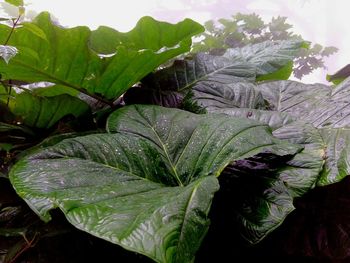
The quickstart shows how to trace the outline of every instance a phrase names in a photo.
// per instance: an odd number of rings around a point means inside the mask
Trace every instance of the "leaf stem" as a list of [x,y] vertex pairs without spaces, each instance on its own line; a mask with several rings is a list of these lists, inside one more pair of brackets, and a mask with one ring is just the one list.
[[[16,20],[13,21],[13,24],[10,32],[8,36],[7,37],[6,41],[4,43],[5,47],[7,45],[13,33],[16,26],[17,26],[17,22],[18,24],[20,17],[21,19],[21,15],[20,13]],[[11,91],[12,93],[12,87],[10,84],[7,90],[5,85],[5,88],[8,92],[9,97],[7,99],[7,107],[9,106]]]
[[18,22],[20,21],[18,20],[22,17],[21,16],[20,14],[17,19],[13,22],[13,25],[9,34],[5,42],[4,41],[4,45],[7,45],[14,31],[15,27],[16,27]]

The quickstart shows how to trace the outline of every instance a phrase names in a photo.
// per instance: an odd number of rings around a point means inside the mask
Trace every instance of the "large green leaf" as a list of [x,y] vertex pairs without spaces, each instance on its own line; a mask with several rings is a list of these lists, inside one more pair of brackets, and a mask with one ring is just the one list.
[[301,119],[307,118],[311,110],[312,110],[321,103],[319,102],[324,100],[331,95],[332,90],[329,86],[321,84],[304,84],[299,82],[293,81],[271,81],[273,82],[268,82],[258,85],[258,87],[262,94],[264,99],[269,103],[270,110],[282,112],[286,112],[295,117]]
[[304,84],[292,81],[283,81],[269,82],[259,85],[258,88],[261,92],[263,97],[269,104],[271,110],[286,112],[296,118],[308,121],[316,127],[331,127],[338,128],[350,126],[350,105],[347,98],[350,94],[350,79],[347,79],[335,88],[333,90],[331,87],[321,84]]
[[[176,106],[182,103],[183,95],[187,93],[189,89],[194,87],[202,81],[209,81],[214,83],[214,85],[227,84],[242,81],[255,81],[257,77],[265,75],[265,79],[281,79],[282,74],[271,74],[290,64],[299,49],[303,46],[303,42],[290,41],[272,42],[266,42],[237,49],[230,49],[222,56],[215,56],[202,53],[196,54],[193,58],[177,61],[171,66],[155,73],[142,81],[147,92],[142,93],[143,102],[151,102],[167,106]],[[132,96],[128,93],[130,102],[133,103],[135,99],[139,99],[142,89],[134,89]]]
[[[273,130],[274,137],[304,146],[304,150],[296,155],[290,160],[269,162],[258,159],[236,162],[226,169],[223,176],[227,177],[224,181],[227,186],[229,194],[234,201],[230,209],[236,216],[232,219],[240,225],[239,230],[242,237],[251,243],[257,243],[281,224],[290,212],[294,209],[293,198],[301,196],[315,186],[323,166],[326,147],[319,131],[307,122],[299,121],[288,113],[268,110],[266,109],[276,107],[272,104],[256,103],[258,101],[263,102],[261,94],[257,87],[250,83],[241,82],[229,85],[198,85],[193,89],[191,99],[193,103],[209,112],[223,113],[232,116],[256,120],[270,126]],[[271,96],[276,95],[271,90]]]
[[310,124],[300,121],[295,121],[284,113],[259,110],[230,108],[217,110],[226,114],[232,114],[235,116],[245,118],[247,113],[243,110],[248,110],[251,114],[249,118],[256,119],[264,123],[271,125],[274,129],[273,135],[278,138],[289,142],[298,144],[303,146],[305,150],[295,155],[291,160],[271,160],[267,161],[262,158],[258,158],[236,162],[227,168],[222,176],[227,176],[224,182],[228,184],[229,191],[234,201],[232,205],[227,208],[236,216],[233,220],[239,224],[239,229],[241,236],[250,243],[257,243],[272,231],[282,224],[285,219],[294,208],[293,203],[293,198],[301,196],[314,187],[318,183],[319,175],[324,164],[325,145],[319,131]]
[[65,94],[56,96],[48,97],[36,96],[29,92],[23,92],[15,96],[16,97],[10,105],[11,112],[16,116],[20,118],[23,122],[25,124],[31,127],[46,128],[50,128],[58,121],[65,116],[72,115],[78,117],[88,112],[89,108],[88,105],[79,99]]
[[221,108],[211,109],[210,112],[221,113],[236,117],[252,119],[268,125],[272,130],[275,130],[293,122],[297,119],[286,113],[274,111],[262,110],[247,108],[242,108],[228,107],[226,108]]
[[[349,163],[350,157],[347,149],[349,145],[350,109],[348,98],[350,94],[350,79],[347,79],[333,89],[322,84],[306,85],[294,82],[285,82],[267,83],[260,86],[263,97],[270,102],[273,108],[289,113],[297,118],[306,120],[316,127],[323,141],[323,147],[324,167],[317,184],[322,186],[337,182],[341,180],[350,173]],[[280,90],[274,94],[273,90]]]
[[[122,43],[124,45],[113,45],[114,53],[111,57],[100,58],[95,52],[90,49],[88,44],[91,39],[91,31],[86,27],[78,27],[67,29],[57,26],[51,22],[49,13],[42,13],[33,21],[33,25],[40,34],[33,34],[32,30],[27,29],[29,24],[25,27],[16,29],[12,35],[9,44],[16,47],[19,52],[8,64],[0,60],[0,70],[4,78],[20,80],[31,82],[47,81],[72,88],[87,93],[98,93],[109,99],[117,98],[143,77],[168,60],[190,49],[191,41],[190,37],[201,32],[202,27],[193,21],[187,20],[178,26],[163,23],[152,20],[153,26],[149,27],[149,18],[141,20],[134,30],[123,34],[129,40]],[[158,43],[159,49],[153,51],[151,44],[152,38],[147,41],[148,46],[142,47],[133,43],[135,32],[141,29],[144,35],[167,34],[169,28],[178,32],[178,34],[164,36],[164,45]],[[4,42],[11,29],[4,25],[0,25],[0,42]],[[165,47],[167,43],[175,44],[170,47]]]
[[200,33],[205,29],[199,24],[195,23],[190,19],[186,19],[174,25],[166,22],[160,22],[148,16],[145,16],[140,19],[134,29],[126,33],[120,32],[112,28],[104,26],[100,26],[97,30],[92,31],[90,42],[90,47],[99,53],[104,54],[111,54],[115,52],[118,46],[128,46],[128,48],[136,50],[149,49],[156,52],[161,52],[160,49],[165,48],[171,48],[177,45],[180,39],[189,39],[196,33]]
[[325,165],[323,169],[319,179],[318,184],[322,186],[338,182],[350,174],[350,154],[349,150],[350,140],[350,128],[324,128],[319,130],[325,143],[325,151],[324,155],[325,161]]
[[[239,49],[228,49],[224,55],[225,57],[229,57],[233,60],[248,63],[254,65],[256,69],[257,76],[261,76],[265,75],[270,74],[279,70],[284,69],[279,73],[281,74],[271,75],[271,78],[263,78],[266,79],[288,79],[288,78],[292,72],[292,69],[290,63],[296,56],[298,51],[302,48],[306,48],[307,44],[303,41],[296,41],[290,40],[288,41],[267,41],[260,43],[245,46]],[[285,72],[288,70],[290,72]]]
[[350,104],[348,99],[350,94],[350,78],[348,78],[335,88],[327,98],[318,101],[318,103],[315,107],[311,109],[307,118],[311,123],[317,127],[331,127],[335,128],[350,127]]
[[10,173],[11,182],[20,196],[46,221],[50,219],[49,210],[58,207],[64,212],[68,220],[78,228],[131,250],[146,255],[158,262],[193,262],[195,253],[209,226],[208,214],[213,195],[218,189],[217,177],[229,162],[253,156],[260,153],[288,158],[300,150],[299,146],[283,142],[271,136],[268,126],[252,121],[233,118],[225,115],[198,115],[183,111],[152,106],[132,106],[122,108],[111,115],[107,127],[110,134],[96,134],[64,140],[58,144],[42,149],[23,158],[13,167]]
[[286,165],[277,171],[278,177],[287,187],[289,192],[291,192],[292,196],[297,197],[301,196],[320,183],[320,174],[326,161],[326,152],[327,146],[319,129],[317,129],[307,122],[303,121],[296,121],[283,126],[277,129],[273,132],[274,136],[282,140],[301,145],[304,147],[304,150],[296,155],[286,163]]
[[[313,99],[319,97],[323,99],[322,94],[329,94],[329,87],[322,85],[303,85],[296,82],[277,81],[263,84],[258,87],[250,83],[237,83],[232,85],[216,86],[216,90],[209,86],[201,85],[202,90],[193,89],[192,101],[209,112],[223,113],[232,116],[256,120],[268,125],[274,130],[273,134],[277,137],[283,140],[302,145],[305,147],[303,152],[298,154],[281,169],[279,171],[279,179],[284,181],[294,196],[299,196],[303,194],[313,187],[317,181],[324,162],[327,148],[333,149],[333,147],[327,147],[327,143],[325,143],[320,132],[308,122],[297,120],[309,114]],[[267,101],[267,105],[254,103],[256,101],[263,101],[262,94]],[[318,104],[321,102],[316,100],[312,104]],[[263,107],[271,109],[267,110]]]
[[[266,151],[272,154],[285,155],[290,151],[290,144],[286,144],[284,149],[281,148],[280,141],[275,141],[275,138],[266,136],[265,133],[270,133],[269,126],[250,120],[232,118],[227,116],[214,114],[204,115],[193,114],[188,112],[152,106],[140,106],[134,105],[119,110],[112,114],[107,123],[107,131],[130,134],[137,137],[146,138],[154,143],[160,150],[164,151],[163,155],[167,158],[171,165],[169,169],[174,171],[173,178],[176,178],[177,184],[186,184],[194,178],[200,176],[203,171],[211,170],[215,167],[216,172],[212,171],[214,175],[218,176],[224,167],[230,162],[235,159],[240,159],[252,156],[262,151]],[[215,162],[221,160],[221,158],[225,158],[225,166],[221,166]],[[187,166],[178,164],[186,159]],[[212,159],[216,154],[220,154],[220,158]],[[194,170],[189,173],[189,169],[193,169],[192,164],[195,164]],[[179,147],[184,147],[184,151],[179,151]],[[228,148],[233,144],[234,150]],[[201,153],[199,155],[192,154],[195,152]],[[249,144],[243,143],[248,140]],[[239,135],[239,140],[235,135]]]
[[215,111],[219,109],[239,108],[262,109],[266,109],[267,105],[260,92],[255,86],[254,84],[247,82],[239,82],[228,84],[218,84],[214,82],[206,81],[202,81],[194,86],[191,91],[191,95],[187,99],[194,103],[199,107],[204,109],[209,112]]

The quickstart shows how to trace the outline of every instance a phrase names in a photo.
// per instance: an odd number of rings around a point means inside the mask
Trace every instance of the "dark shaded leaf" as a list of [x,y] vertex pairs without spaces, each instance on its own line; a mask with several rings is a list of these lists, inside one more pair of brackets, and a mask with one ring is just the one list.
[[[155,73],[142,80],[143,85],[147,92],[136,89],[132,91],[133,93],[126,94],[127,102],[132,103],[139,102],[144,103],[171,102],[166,104],[160,104],[164,106],[178,107],[182,105],[182,100],[187,94],[191,88],[195,88],[202,81],[212,82],[216,85],[224,84],[228,84],[245,81],[254,82],[259,75],[263,79],[284,79],[290,72],[286,74],[286,70],[289,70],[291,61],[298,50],[303,46],[303,42],[274,42],[273,44],[266,42],[259,44],[251,45],[238,49],[228,49],[223,56],[215,56],[202,53],[197,54],[191,59],[175,61],[173,65]],[[138,98],[143,98],[140,102]]]
[[347,262],[350,257],[350,226],[349,224],[350,216],[349,212],[350,198],[349,192],[350,188],[350,178],[345,178],[343,181],[329,186],[316,188],[302,198],[295,202],[296,208],[295,212],[287,220],[283,228],[280,237],[280,242],[282,242],[284,250],[290,255],[304,256],[315,258],[314,262]]
[[[227,191],[226,197],[231,200],[230,204],[226,206],[228,210],[235,215],[232,224],[238,224],[240,235],[249,243],[254,244],[260,241],[269,233],[279,226],[290,212],[294,210],[293,199],[283,181],[276,179],[273,172],[277,168],[276,163],[281,165],[285,162],[277,158],[274,162],[270,160],[268,162],[254,159],[235,162],[226,169],[220,179],[220,184],[223,179],[223,191]],[[271,166],[265,164],[267,163]]]
[[10,106],[12,113],[17,116],[20,117],[23,123],[31,127],[45,128],[49,128],[55,124],[58,121],[65,116],[70,115],[77,117],[89,111],[89,106],[77,98],[67,95],[62,95],[50,97],[44,97],[36,96],[28,92],[24,92],[17,95],[15,101]]

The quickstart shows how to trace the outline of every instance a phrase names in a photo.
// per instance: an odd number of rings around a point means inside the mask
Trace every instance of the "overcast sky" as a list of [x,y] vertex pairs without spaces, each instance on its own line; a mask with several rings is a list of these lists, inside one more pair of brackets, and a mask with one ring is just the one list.
[[326,73],[332,73],[350,62],[350,28],[348,23],[350,6],[350,0],[242,0],[122,0],[100,0],[96,1],[76,0],[27,0],[27,10],[34,10],[38,12],[46,10],[54,14],[62,25],[66,26],[87,25],[93,29],[101,25],[105,25],[113,27],[120,31],[128,31],[134,26],[140,17],[150,15],[160,20],[171,22],[176,22],[188,17],[202,23],[210,19],[215,19],[229,16],[238,12],[250,13],[255,12],[267,20],[274,16],[288,16],[288,22],[294,25],[294,32],[300,33],[304,39],[323,45],[332,45],[339,48],[339,52],[326,61],[329,70],[320,70],[314,74],[303,79],[304,82],[325,82]]

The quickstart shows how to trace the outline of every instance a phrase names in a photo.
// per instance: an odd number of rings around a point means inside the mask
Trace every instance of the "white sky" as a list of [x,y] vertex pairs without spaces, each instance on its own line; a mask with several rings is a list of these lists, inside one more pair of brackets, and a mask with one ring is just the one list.
[[348,23],[350,6],[350,0],[249,0],[243,1],[231,0],[108,0],[88,1],[84,0],[25,0],[27,10],[34,10],[38,12],[46,10],[54,15],[62,25],[68,26],[87,25],[93,29],[101,25],[111,26],[120,31],[129,31],[143,15],[151,15],[157,19],[172,22],[176,22],[188,17],[201,23],[214,18],[228,17],[237,12],[250,13],[254,12],[268,20],[273,16],[288,16],[288,22],[294,26],[294,32],[299,33],[307,40],[324,45],[333,45],[339,48],[338,52],[325,62],[329,70],[321,70],[303,79],[304,82],[321,82],[326,83],[325,79],[326,73],[333,73],[350,62],[350,28]]

